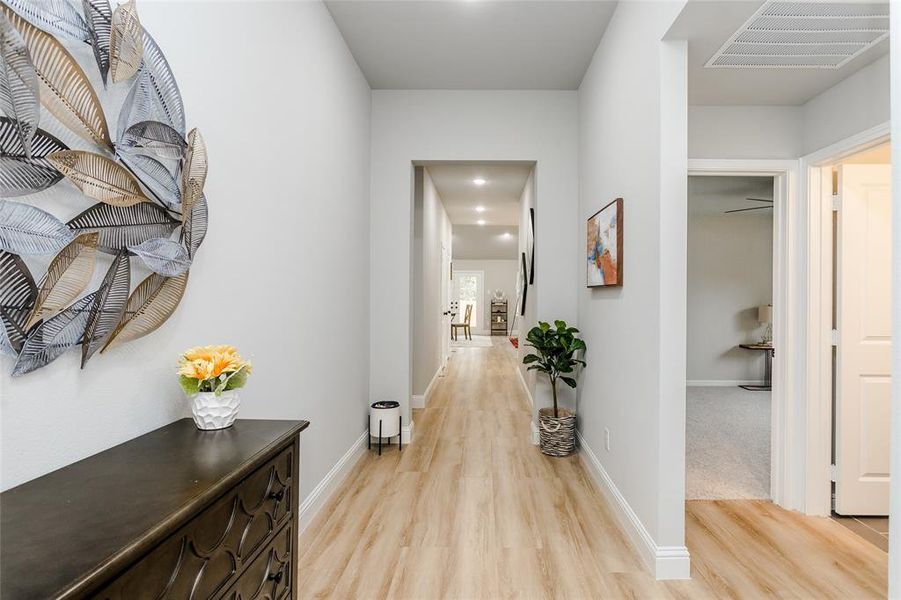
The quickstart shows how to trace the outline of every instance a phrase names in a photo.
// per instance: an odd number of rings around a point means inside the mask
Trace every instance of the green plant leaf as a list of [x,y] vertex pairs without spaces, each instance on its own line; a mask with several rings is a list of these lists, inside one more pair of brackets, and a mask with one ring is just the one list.
[[186,395],[191,396],[199,392],[200,388],[201,381],[196,379],[187,377],[182,374],[179,378],[179,382]]
[[570,387],[572,388],[576,388],[577,384],[576,380],[574,378],[568,377],[560,377],[560,379]]
[[548,323],[544,322],[539,322],[539,327],[538,327],[542,333],[546,333],[550,330],[550,326]]
[[540,360],[540,357],[534,354],[528,354],[530,355],[526,355],[523,359],[523,364],[529,364]]

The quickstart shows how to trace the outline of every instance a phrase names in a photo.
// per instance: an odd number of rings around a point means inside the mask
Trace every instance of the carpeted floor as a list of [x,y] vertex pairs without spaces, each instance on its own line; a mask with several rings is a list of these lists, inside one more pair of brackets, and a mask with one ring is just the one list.
[[687,392],[686,454],[686,499],[770,499],[770,392],[753,392],[734,387],[688,387]]

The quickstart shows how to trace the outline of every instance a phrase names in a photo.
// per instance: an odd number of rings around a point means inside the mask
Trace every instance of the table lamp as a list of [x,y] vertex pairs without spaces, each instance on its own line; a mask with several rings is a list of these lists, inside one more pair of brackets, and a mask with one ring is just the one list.
[[761,344],[770,344],[772,341],[772,307],[771,303],[766,305],[760,305],[758,308],[758,315],[757,319],[760,324],[764,324],[767,325],[761,340]]

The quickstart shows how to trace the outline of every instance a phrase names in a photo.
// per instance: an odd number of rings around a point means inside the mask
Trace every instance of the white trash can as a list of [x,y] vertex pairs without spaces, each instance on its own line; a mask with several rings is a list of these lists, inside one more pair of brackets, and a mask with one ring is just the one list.
[[396,401],[378,401],[371,404],[370,408],[369,423],[369,447],[371,450],[371,442],[374,437],[378,437],[378,452],[381,456],[382,439],[387,438],[389,446],[393,437],[398,436],[398,447],[400,452],[402,448],[400,403]]

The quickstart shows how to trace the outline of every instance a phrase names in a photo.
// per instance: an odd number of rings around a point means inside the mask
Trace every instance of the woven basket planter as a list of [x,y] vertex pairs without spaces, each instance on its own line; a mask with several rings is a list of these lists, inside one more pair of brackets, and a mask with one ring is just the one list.
[[554,417],[554,412],[552,408],[541,408],[539,412],[539,439],[541,452],[550,456],[560,457],[567,456],[573,453],[575,449],[575,436],[576,414],[562,408],[558,410],[559,417]]

